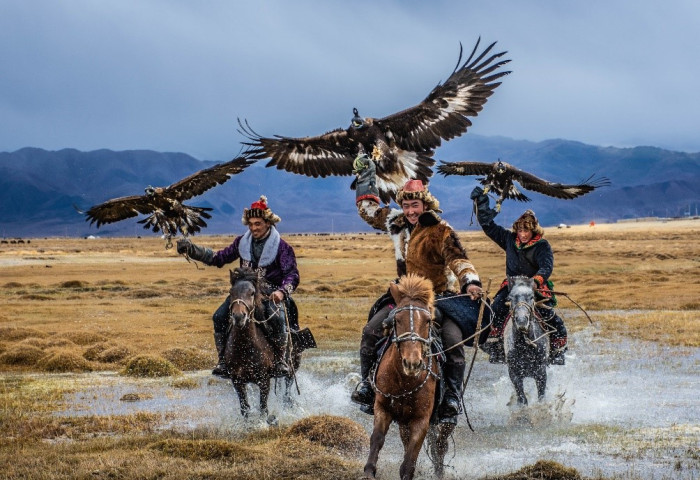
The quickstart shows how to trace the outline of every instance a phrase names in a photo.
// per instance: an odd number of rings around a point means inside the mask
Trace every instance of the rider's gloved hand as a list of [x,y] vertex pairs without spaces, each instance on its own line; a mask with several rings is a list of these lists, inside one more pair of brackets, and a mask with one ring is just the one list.
[[357,174],[356,193],[356,203],[366,199],[375,201],[376,203],[380,202],[378,189],[376,185],[376,166],[374,162],[364,154],[359,154],[353,163],[353,172]]
[[192,244],[188,238],[182,238],[177,241],[176,245],[176,249],[178,254],[188,254]]
[[470,199],[475,200],[484,195],[483,189],[479,186],[476,186],[472,191],[470,195]]
[[477,186],[473,190],[470,195],[470,197],[475,203],[477,211],[477,219],[480,225],[484,225],[489,224],[498,213],[496,210],[490,208],[489,199],[487,195],[485,195],[481,187]]

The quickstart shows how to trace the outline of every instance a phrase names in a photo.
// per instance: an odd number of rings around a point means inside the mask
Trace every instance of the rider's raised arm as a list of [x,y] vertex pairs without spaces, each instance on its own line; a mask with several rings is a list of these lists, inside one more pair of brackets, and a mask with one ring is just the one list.
[[354,165],[354,170],[357,175],[356,192],[356,204],[360,217],[368,223],[372,227],[379,230],[388,231],[387,218],[391,211],[390,207],[380,207],[379,191],[376,185],[376,166],[372,160],[363,155],[359,155],[355,160]]

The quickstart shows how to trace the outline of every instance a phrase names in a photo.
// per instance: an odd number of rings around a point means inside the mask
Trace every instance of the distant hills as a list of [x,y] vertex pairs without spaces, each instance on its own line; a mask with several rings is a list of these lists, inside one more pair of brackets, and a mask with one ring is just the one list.
[[[497,221],[507,226],[526,208],[533,208],[543,225],[609,222],[624,218],[655,216],[677,217],[696,213],[700,206],[700,153],[675,152],[652,147],[618,148],[594,146],[567,140],[533,142],[469,134],[445,144],[434,156],[443,161],[475,160],[492,162],[499,158],[551,181],[574,184],[594,174],[608,177],[613,184],[576,200],[558,200],[530,192],[531,203],[506,201]],[[114,197],[141,194],[147,185],[166,186],[194,172],[220,162],[198,160],[186,154],[137,150],[121,151],[100,150],[85,152],[72,149],[49,151],[36,148],[24,148],[16,152],[0,152],[0,237],[154,235],[136,223],[140,217],[97,228],[89,226],[72,205],[83,209]],[[242,210],[262,194],[267,195],[271,208],[283,219],[278,228],[284,233],[371,231],[356,213],[350,177],[309,178],[265,167],[260,161],[227,183],[189,201],[193,205],[213,207],[214,211],[206,233],[241,233],[244,229],[240,221]],[[430,189],[440,201],[444,217],[458,230],[475,229],[477,224],[470,225],[470,192],[477,183],[475,177],[444,177],[439,174],[432,179]]]

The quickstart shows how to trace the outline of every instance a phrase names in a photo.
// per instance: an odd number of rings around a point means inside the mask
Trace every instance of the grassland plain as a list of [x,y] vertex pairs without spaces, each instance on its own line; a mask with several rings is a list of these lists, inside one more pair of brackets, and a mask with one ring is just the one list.
[[[65,394],[81,388],[71,373],[95,371],[137,371],[155,363],[163,375],[208,368],[214,363],[211,315],[228,291],[228,270],[191,264],[171,250],[166,250],[161,238],[34,238],[0,244],[0,404],[0,468],[8,478],[356,478],[360,463],[345,437],[323,439],[310,434],[295,443],[288,442],[293,429],[297,439],[313,429],[291,426],[233,440],[217,431],[174,432],[157,428],[165,419],[150,413],[120,416],[57,417],[52,413],[65,407]],[[546,229],[555,253],[555,289],[565,293],[594,315],[598,334],[613,339],[630,337],[688,349],[700,347],[700,221],[679,221],[617,224]],[[395,276],[393,245],[384,234],[286,235],[282,234],[296,250],[302,282],[295,296],[300,308],[300,324],[311,328],[322,350],[354,351],[370,305]],[[479,231],[458,234],[483,280],[493,279],[490,293],[494,294],[504,275],[504,253]],[[565,297],[559,299],[570,331],[584,328],[588,322]],[[198,236],[196,242],[216,250],[229,245],[233,236]],[[320,428],[339,419],[317,418]],[[178,388],[189,388],[185,379]]]

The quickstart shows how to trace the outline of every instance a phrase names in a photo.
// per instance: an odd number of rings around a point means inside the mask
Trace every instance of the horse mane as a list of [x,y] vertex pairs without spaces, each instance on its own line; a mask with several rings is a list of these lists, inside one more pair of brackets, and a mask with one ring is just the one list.
[[236,267],[231,273],[231,283],[232,287],[236,280],[242,280],[251,282],[255,289],[255,300],[256,310],[259,310],[262,305],[262,295],[260,287],[260,275],[254,270],[248,267]]
[[410,273],[401,277],[398,284],[399,291],[403,297],[422,302],[429,306],[432,311],[434,300],[433,284],[430,280],[417,274]]
[[[515,276],[508,277],[509,287],[511,292],[516,286],[516,284],[521,287],[526,287],[532,291],[533,287],[533,280],[526,276],[519,275]],[[534,290],[533,293],[534,295]]]

